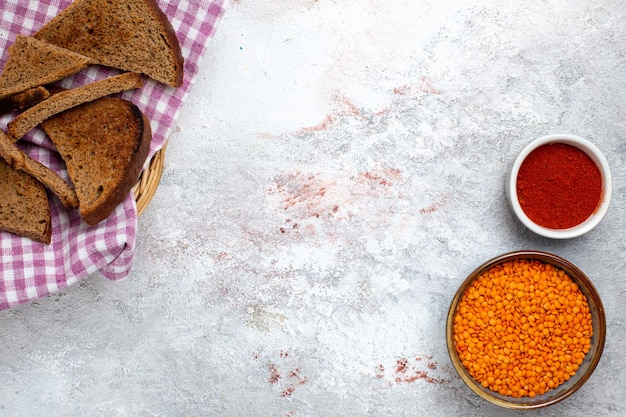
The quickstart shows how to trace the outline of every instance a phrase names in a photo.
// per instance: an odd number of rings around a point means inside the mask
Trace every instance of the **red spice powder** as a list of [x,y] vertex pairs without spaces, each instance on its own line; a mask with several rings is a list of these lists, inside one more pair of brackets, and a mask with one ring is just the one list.
[[598,207],[602,192],[602,179],[601,174],[597,166],[586,153],[574,146],[562,143],[551,143],[539,147],[530,153],[523,162],[518,173],[516,188],[520,205],[527,216],[534,222],[542,226],[553,229],[564,229],[573,227],[585,221]]

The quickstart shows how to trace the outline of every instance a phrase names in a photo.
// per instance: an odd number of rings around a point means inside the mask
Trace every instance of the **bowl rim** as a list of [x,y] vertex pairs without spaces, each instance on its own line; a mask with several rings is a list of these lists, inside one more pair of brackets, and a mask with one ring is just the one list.
[[[603,353],[606,336],[606,317],[602,301],[594,285],[587,275],[571,262],[557,255],[547,252],[535,250],[522,250],[505,253],[488,260],[471,272],[459,287],[452,300],[448,311],[446,325],[446,340],[448,352],[454,368],[467,386],[478,396],[491,403],[507,409],[524,410],[543,408],[561,401],[570,396],[583,386],[593,373]],[[587,298],[589,303],[593,302],[597,312],[597,323],[594,323],[592,341],[595,337],[595,348],[589,351],[592,355],[584,370],[585,372],[577,380],[569,379],[574,382],[566,391],[556,396],[548,397],[544,400],[539,396],[529,403],[522,403],[518,400],[488,391],[484,388],[471,376],[462,363],[455,348],[454,339],[454,318],[459,301],[465,291],[478,276],[490,268],[500,263],[520,259],[538,260],[553,265],[566,272],[579,286]]]
[[[555,239],[568,239],[582,236],[596,227],[604,218],[608,210],[612,196],[612,175],[608,161],[598,147],[588,140],[578,136],[569,134],[551,134],[536,139],[527,144],[514,160],[507,179],[506,190],[510,206],[517,217],[526,227],[535,233],[542,236]],[[531,220],[523,211],[518,199],[516,183],[520,167],[528,155],[537,148],[552,143],[562,143],[574,146],[586,153],[598,167],[602,176],[602,190],[601,199],[597,208],[588,219],[576,226],[565,229],[552,229],[541,226]]]

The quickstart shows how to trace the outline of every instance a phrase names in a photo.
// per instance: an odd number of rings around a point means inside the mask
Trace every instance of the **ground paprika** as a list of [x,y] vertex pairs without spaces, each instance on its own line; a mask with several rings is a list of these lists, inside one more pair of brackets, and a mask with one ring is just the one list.
[[563,143],[550,143],[539,147],[531,152],[522,163],[517,177],[516,186],[519,202],[524,212],[531,220],[539,225],[553,229],[564,229],[576,226],[586,220],[597,208],[601,199],[602,189],[602,176],[597,166],[586,153],[574,146]]

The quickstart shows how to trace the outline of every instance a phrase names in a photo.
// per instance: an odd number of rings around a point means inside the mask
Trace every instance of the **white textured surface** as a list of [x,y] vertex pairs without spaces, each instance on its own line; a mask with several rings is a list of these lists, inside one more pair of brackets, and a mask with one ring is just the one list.
[[[626,327],[623,316],[626,287],[624,192],[626,160],[626,8],[622,1],[540,1],[286,0],[263,1],[233,0],[221,22],[167,151],[163,179],[154,199],[141,218],[136,262],[130,277],[115,284],[97,275],[57,295],[1,313],[0,415],[15,416],[457,416],[535,415],[616,417],[626,415]],[[605,303],[608,331],[605,353],[590,381],[572,397],[542,412],[507,413],[474,396],[454,373],[447,354],[444,331],[448,303],[465,276],[488,258],[516,249],[544,249],[573,261],[591,277]],[[602,225],[584,237],[570,241],[547,241],[528,232],[512,216],[505,200],[503,181],[509,164],[525,144],[538,136],[561,132],[587,137],[606,153],[615,177],[613,203]]]

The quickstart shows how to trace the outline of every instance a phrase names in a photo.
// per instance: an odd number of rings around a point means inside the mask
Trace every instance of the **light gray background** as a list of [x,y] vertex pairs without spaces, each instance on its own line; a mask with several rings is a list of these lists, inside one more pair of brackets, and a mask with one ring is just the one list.
[[[112,283],[97,274],[56,295],[0,313],[0,415],[13,416],[480,416],[625,416],[626,345],[624,317],[625,273],[625,188],[626,6],[623,1],[552,1],[278,0],[268,1],[232,0],[210,46],[167,149],[163,178],[154,199],[140,219],[136,261],[128,279]],[[506,412],[479,399],[466,388],[452,369],[445,345],[445,317],[454,292],[469,272],[491,257],[517,249],[544,249],[571,260],[591,277],[605,304],[608,330],[604,356],[589,382],[574,396],[546,410],[524,413]],[[614,198],[606,219],[589,235],[570,241],[551,241],[535,236],[514,220],[505,200],[504,179],[512,159],[531,139],[551,133],[573,133],[593,141],[607,156],[614,174]],[[407,361],[402,373],[397,361]]]

